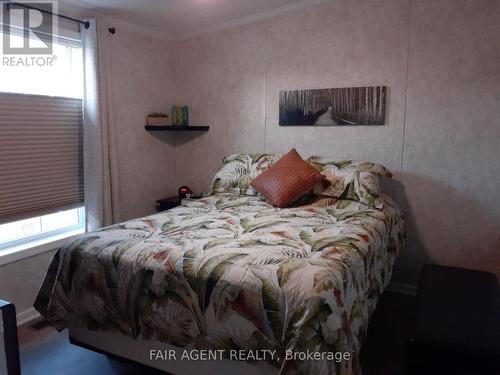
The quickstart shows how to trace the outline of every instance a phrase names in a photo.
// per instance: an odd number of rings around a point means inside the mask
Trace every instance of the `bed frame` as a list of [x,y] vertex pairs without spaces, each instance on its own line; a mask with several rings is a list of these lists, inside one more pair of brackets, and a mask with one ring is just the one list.
[[[135,340],[127,336],[116,333],[97,331],[91,331],[84,328],[69,327],[69,337],[70,343],[95,352],[106,355],[111,358],[124,362],[152,370],[160,370],[171,374],[194,375],[198,375],[201,371],[205,375],[219,375],[224,372],[242,375],[252,375],[256,373],[264,375],[277,375],[280,370],[267,363],[261,361],[257,364],[228,360],[208,360],[204,361],[186,360],[180,360],[183,349],[155,340],[145,340],[139,339]],[[160,350],[164,352],[176,353],[177,360],[154,360],[150,359],[150,350]]]

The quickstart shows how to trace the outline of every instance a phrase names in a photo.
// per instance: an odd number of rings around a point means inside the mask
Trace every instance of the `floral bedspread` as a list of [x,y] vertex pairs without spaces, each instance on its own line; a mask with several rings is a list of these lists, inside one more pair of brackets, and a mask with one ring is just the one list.
[[[375,209],[357,202],[345,200],[320,200],[304,206],[282,209],[272,207],[256,196],[243,196],[224,193],[188,202],[172,210],[111,226],[86,234],[59,250],[54,257],[35,303],[37,310],[60,330],[74,323],[92,330],[114,331],[136,338],[152,338],[181,347],[223,349],[276,350],[279,355],[269,360],[282,374],[357,374],[361,372],[357,355],[365,337],[370,316],[380,295],[389,282],[395,258],[403,243],[403,224],[400,211],[391,199],[384,198],[384,209]],[[349,352],[352,356],[349,360],[335,361],[325,359],[287,358],[287,353],[309,352],[326,353]]]

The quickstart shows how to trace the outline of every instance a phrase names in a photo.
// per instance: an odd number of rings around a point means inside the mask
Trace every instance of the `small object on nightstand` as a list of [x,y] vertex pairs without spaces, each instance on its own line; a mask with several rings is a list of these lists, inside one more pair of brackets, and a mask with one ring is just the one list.
[[161,199],[156,201],[157,202],[156,207],[157,212],[160,212],[171,209],[180,205],[181,204],[181,200],[179,196],[171,196],[173,197],[169,197]]
[[190,197],[193,193],[193,191],[187,186],[181,186],[178,190],[178,195],[180,199],[186,198],[190,198]]

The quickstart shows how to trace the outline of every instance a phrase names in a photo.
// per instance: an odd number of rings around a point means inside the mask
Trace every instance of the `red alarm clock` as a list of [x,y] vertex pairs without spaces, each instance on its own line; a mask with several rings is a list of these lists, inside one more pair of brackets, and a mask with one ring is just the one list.
[[187,186],[181,186],[178,190],[178,194],[180,199],[182,199],[192,195],[193,193],[193,191]]

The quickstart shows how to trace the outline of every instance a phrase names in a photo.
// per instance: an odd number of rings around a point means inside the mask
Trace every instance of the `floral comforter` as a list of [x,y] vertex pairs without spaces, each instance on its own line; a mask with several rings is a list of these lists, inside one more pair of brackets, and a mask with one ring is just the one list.
[[[279,355],[267,360],[284,374],[357,374],[361,372],[357,355],[365,337],[368,323],[378,298],[390,280],[394,260],[403,242],[403,225],[399,208],[388,198],[384,198],[384,209],[374,209],[357,202],[345,200],[320,200],[304,206],[282,209],[273,208],[257,196],[243,196],[225,193],[188,202],[172,210],[111,226],[86,234],[58,251],[52,262],[35,303],[37,310],[60,330],[74,323],[92,330],[114,331],[133,337],[152,338],[181,347],[223,349],[276,350]],[[286,353],[309,352],[325,353],[348,352],[353,356],[348,360],[334,361],[325,359],[287,358]]]

